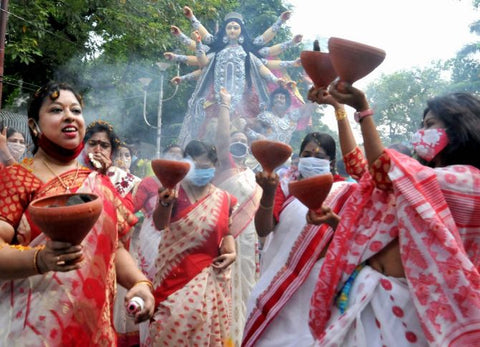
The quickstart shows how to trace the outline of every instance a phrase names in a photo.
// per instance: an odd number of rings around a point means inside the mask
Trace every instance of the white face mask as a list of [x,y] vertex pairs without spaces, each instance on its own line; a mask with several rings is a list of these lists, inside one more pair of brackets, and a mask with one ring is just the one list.
[[314,157],[301,157],[299,160],[298,169],[302,178],[306,178],[318,175],[326,174],[330,173],[330,160],[322,159]]
[[24,144],[13,142],[8,142],[7,140],[7,146],[10,153],[14,159],[18,162],[24,153],[26,149],[26,145]]

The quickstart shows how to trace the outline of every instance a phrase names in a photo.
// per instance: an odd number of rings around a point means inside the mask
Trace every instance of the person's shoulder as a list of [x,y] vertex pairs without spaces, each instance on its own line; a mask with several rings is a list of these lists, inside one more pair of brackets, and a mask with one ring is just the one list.
[[25,166],[21,163],[15,163],[13,164],[8,166],[4,166],[2,169],[2,177],[6,176],[7,177],[13,177],[13,178],[21,176],[30,176],[35,177],[33,173],[32,172],[31,168]]

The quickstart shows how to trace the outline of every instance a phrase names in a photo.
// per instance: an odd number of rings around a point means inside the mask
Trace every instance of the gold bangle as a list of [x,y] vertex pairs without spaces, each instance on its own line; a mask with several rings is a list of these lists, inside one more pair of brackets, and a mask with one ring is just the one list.
[[138,280],[140,281],[136,281],[132,286],[132,288],[140,284],[146,284],[150,289],[153,294],[154,290],[153,283],[151,281],[147,280]]
[[219,104],[219,107],[224,107],[228,109],[229,111],[231,107],[229,107],[231,106],[227,104],[222,102],[222,103]]
[[34,269],[37,274],[42,274],[42,273],[38,265],[38,255],[40,251],[44,249],[44,246],[39,246],[38,248],[37,246],[33,257],[33,265]]
[[275,206],[273,204],[270,206],[265,206],[260,203],[259,206],[261,208],[267,210],[271,209]]
[[335,112],[336,120],[339,121],[344,119],[347,118],[347,114],[345,110],[343,109],[335,109]]

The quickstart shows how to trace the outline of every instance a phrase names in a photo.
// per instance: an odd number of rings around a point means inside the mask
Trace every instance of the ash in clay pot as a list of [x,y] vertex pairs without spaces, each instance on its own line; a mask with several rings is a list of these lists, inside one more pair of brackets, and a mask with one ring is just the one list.
[[45,234],[52,240],[72,243],[76,245],[81,243],[96,222],[103,208],[102,200],[95,194],[74,193],[68,194],[56,195],[37,199],[31,202],[28,208],[28,213],[33,223]]

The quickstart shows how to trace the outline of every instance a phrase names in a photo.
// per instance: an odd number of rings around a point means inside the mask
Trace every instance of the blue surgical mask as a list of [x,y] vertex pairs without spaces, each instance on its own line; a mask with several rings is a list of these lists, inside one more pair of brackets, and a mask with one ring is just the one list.
[[302,178],[306,178],[318,175],[327,174],[331,172],[330,165],[330,160],[322,159],[314,157],[301,157],[299,160],[298,169]]
[[200,187],[207,185],[213,178],[215,174],[215,168],[211,168],[205,169],[193,168],[189,173],[186,178],[189,181],[194,185]]

